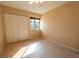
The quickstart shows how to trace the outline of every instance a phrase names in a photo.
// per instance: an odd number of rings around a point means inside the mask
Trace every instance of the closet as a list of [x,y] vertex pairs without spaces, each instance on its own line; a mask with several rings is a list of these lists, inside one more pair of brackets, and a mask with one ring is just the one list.
[[10,14],[6,13],[7,14],[4,14],[5,25],[6,35],[6,39],[7,43],[10,43],[19,41],[28,39],[28,21],[26,16],[22,16]]

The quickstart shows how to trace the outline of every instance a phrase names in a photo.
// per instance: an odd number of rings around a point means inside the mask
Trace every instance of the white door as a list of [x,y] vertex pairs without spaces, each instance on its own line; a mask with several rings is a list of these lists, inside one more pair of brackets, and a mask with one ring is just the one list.
[[18,21],[19,31],[20,37],[19,35],[20,40],[26,40],[28,37],[28,22],[26,17],[24,17],[18,16]]
[[18,32],[18,17],[15,15],[7,14],[3,15],[5,16],[5,25],[6,35],[7,43],[15,42],[18,41],[19,37]]
[[[10,14],[6,14],[4,15],[5,17],[5,25],[6,33],[7,43],[15,42],[18,41],[23,40],[28,38],[28,25],[27,18],[23,16],[14,15]],[[25,21],[27,22],[24,22]]]

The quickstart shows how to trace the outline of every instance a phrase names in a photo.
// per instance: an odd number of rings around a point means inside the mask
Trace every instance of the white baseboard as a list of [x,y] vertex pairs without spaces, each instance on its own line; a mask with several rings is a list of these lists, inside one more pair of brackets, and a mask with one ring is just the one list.
[[47,39],[49,41],[50,41],[57,44],[67,48],[75,52],[79,53],[79,50],[71,47],[62,43],[59,42],[51,39],[49,38],[44,38]]

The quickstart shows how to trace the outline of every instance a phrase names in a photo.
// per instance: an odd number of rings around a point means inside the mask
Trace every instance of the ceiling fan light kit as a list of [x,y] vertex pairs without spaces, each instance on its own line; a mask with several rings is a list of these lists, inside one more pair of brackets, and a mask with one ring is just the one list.
[[29,6],[30,5],[34,3],[37,5],[42,6],[44,1],[42,0],[33,0],[29,2]]

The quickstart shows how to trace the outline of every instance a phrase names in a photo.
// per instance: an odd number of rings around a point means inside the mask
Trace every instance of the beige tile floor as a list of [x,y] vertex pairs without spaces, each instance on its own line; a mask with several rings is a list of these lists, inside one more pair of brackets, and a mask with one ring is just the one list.
[[4,58],[2,57],[6,58],[4,57],[9,58],[78,58],[79,57],[79,53],[74,52],[70,50],[55,43],[50,42],[44,39],[38,39],[36,40],[27,40],[14,43],[8,44],[6,45],[2,52],[0,56],[0,57]]

